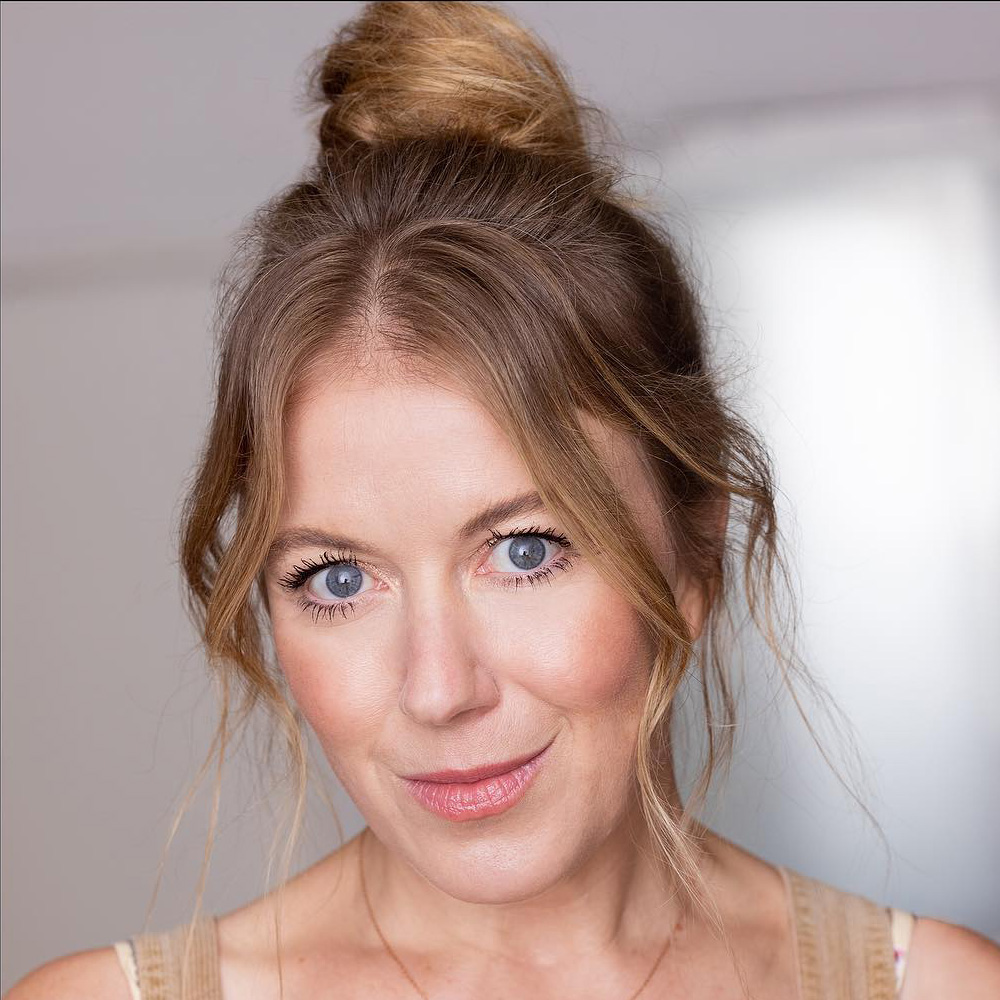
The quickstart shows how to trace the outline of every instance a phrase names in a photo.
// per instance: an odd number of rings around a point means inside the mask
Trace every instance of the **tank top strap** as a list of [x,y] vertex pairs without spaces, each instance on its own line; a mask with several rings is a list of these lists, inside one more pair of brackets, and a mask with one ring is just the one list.
[[186,967],[184,961],[189,923],[180,924],[166,931],[141,934],[115,945],[135,1000],[223,1000],[218,955],[218,935],[215,915],[200,916],[194,925]]
[[861,895],[850,893],[786,867],[778,866],[784,880],[791,908],[794,946],[798,967],[800,1000],[894,1000],[896,992],[893,944],[891,933],[890,910]]
[[910,943],[917,918],[916,914],[901,908],[891,907],[891,934],[894,952],[897,996],[902,988],[910,947]]

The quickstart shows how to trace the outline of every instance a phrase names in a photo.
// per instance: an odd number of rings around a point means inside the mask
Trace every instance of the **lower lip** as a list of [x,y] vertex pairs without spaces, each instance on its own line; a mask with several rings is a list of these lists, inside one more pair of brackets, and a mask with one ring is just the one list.
[[432,782],[403,778],[403,783],[420,804],[433,813],[455,822],[468,821],[502,813],[516,805],[526,793],[548,751],[548,746],[537,756],[509,772],[473,782],[461,783]]

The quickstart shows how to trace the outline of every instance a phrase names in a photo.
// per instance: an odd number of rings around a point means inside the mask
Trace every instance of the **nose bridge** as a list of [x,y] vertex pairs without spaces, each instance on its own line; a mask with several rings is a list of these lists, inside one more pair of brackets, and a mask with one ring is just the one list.
[[401,710],[413,720],[425,725],[444,726],[459,715],[472,709],[488,707],[496,703],[498,693],[493,679],[485,667],[477,641],[473,609],[458,588],[451,587],[439,577],[424,577],[410,586],[405,621],[404,665],[399,701]]

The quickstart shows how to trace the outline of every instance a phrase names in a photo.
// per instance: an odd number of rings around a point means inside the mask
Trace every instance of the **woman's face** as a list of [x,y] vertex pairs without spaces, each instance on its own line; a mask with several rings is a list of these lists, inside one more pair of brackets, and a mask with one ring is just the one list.
[[[266,576],[276,652],[295,699],[319,739],[332,768],[379,839],[442,890],[466,901],[499,902],[532,896],[574,869],[623,821],[632,781],[636,732],[654,651],[636,613],[578,552],[557,518],[540,507],[468,524],[493,505],[533,491],[533,482],[501,430],[484,410],[463,395],[416,379],[357,376],[321,383],[289,414],[286,430],[287,497],[278,534],[299,533],[275,555]],[[441,816],[416,796],[403,776],[498,763],[525,757],[548,747],[517,803],[496,813]],[[591,421],[586,425],[665,567],[670,566],[653,496],[630,445]],[[454,803],[446,791],[430,800]],[[488,797],[511,788],[494,784]]]

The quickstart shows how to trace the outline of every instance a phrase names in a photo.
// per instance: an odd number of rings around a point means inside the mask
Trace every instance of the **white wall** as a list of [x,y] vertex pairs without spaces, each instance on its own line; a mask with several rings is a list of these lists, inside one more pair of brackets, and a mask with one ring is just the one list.
[[[856,726],[869,775],[872,806],[893,850],[889,867],[873,830],[858,821],[798,720],[788,711],[780,740],[750,741],[735,770],[731,798],[722,804],[718,823],[748,845],[843,886],[1000,935],[1000,788],[994,774],[1000,756],[1000,136],[998,108],[982,101],[895,100],[829,110],[820,120],[792,109],[747,123],[723,116],[694,129],[663,157],[671,210],[683,211],[697,243],[721,360],[741,373],[744,398],[776,455],[785,528],[793,540],[801,587],[803,652]],[[766,694],[751,669],[755,706]]]

